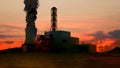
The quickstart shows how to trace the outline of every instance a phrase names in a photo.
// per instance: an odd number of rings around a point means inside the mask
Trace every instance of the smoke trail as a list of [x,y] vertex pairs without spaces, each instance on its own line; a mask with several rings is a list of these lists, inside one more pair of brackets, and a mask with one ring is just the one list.
[[26,16],[26,21],[29,25],[30,22],[32,24],[33,23],[34,24],[37,17],[36,15],[37,15],[38,2],[38,0],[24,0],[25,7],[24,10],[24,12],[25,10],[27,15]]

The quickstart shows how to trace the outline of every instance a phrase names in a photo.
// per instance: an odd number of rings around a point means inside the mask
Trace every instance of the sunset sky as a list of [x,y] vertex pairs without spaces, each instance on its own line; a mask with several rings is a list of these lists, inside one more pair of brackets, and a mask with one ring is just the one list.
[[[36,26],[38,30],[38,34],[42,34],[45,32],[43,31],[48,31],[50,28],[50,13],[51,7],[55,6],[56,7],[58,8],[58,29],[61,30],[70,31],[74,37],[78,37],[80,38],[80,42],[89,42],[99,44],[98,47],[99,49],[99,45],[101,47],[100,43],[101,41],[99,40],[102,40],[103,46],[105,50],[104,51],[120,45],[120,4],[120,0],[39,0],[40,5],[39,5],[37,18],[36,22]],[[0,50],[8,48],[19,47],[20,47],[23,42],[24,44],[24,36],[25,32],[24,31],[26,23],[25,21],[25,17],[26,15],[24,11],[23,12],[24,6],[23,0],[1,0],[0,5]],[[118,44],[115,44],[116,43]],[[114,45],[111,45],[112,44]]]

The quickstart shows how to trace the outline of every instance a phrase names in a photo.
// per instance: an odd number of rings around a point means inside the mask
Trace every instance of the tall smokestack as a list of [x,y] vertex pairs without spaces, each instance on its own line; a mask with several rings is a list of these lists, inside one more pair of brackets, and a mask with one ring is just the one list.
[[26,36],[24,45],[28,45],[27,46],[29,45],[30,46],[34,44],[35,44],[35,39],[37,32],[37,30],[35,26],[35,21],[37,17],[36,15],[37,15],[38,1],[39,0],[24,0],[25,7],[24,10],[26,13],[26,29],[25,30]]
[[56,31],[57,29],[57,8],[56,7],[52,7],[51,10],[51,29],[52,31]]

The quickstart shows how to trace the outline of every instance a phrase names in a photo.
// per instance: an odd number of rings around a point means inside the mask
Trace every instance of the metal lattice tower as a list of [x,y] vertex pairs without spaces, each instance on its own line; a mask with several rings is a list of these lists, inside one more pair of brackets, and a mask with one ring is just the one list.
[[56,7],[52,7],[51,10],[51,29],[52,31],[56,31],[57,29],[57,8]]

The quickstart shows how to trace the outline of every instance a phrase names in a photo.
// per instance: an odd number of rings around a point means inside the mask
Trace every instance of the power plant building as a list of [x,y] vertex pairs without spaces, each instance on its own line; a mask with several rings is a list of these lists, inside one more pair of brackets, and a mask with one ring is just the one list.
[[45,36],[49,36],[47,37],[51,36],[49,37],[53,40],[53,44],[57,45],[58,44],[79,44],[79,40],[80,39],[76,38],[71,37],[71,36],[70,32],[66,31],[48,31],[50,32],[45,32]]
[[71,45],[75,45],[79,44],[79,38],[73,37],[72,38],[70,32],[66,31],[48,31],[47,33],[46,31],[44,35],[39,35],[38,37],[40,41],[41,39],[41,41],[40,45],[44,48],[48,48],[47,49],[51,48],[51,46],[57,47],[58,45],[58,47],[63,46]]
[[51,49],[51,46],[57,47],[58,45],[58,47],[63,46],[63,47],[69,45],[75,45],[79,44],[79,38],[73,37],[71,37],[71,33],[68,31],[62,31],[57,29],[57,8],[56,7],[52,7],[51,10],[51,27],[50,31],[45,32],[44,35],[39,35],[38,38],[40,42],[41,40],[40,44],[43,50],[44,49],[48,49],[48,51],[50,47]]
[[[52,7],[51,10],[51,26],[50,31],[45,32],[44,35],[39,35],[35,38],[38,38],[36,39],[36,43],[34,44],[29,44],[29,46],[26,46],[26,44],[23,44],[23,51],[48,51],[54,49],[59,49],[57,50],[61,49],[59,50],[64,49],[69,49],[66,47],[69,47],[69,45],[73,45],[72,46],[80,44],[79,43],[79,38],[73,37],[71,37],[71,33],[68,31],[64,31],[58,30],[57,25],[57,8],[56,7]],[[26,31],[26,36],[28,41],[29,41],[29,37],[27,36],[32,36],[30,34],[29,32],[29,35]],[[36,33],[35,29],[33,33],[30,33],[33,34],[35,33],[36,35]],[[32,26],[31,28],[33,28]]]

